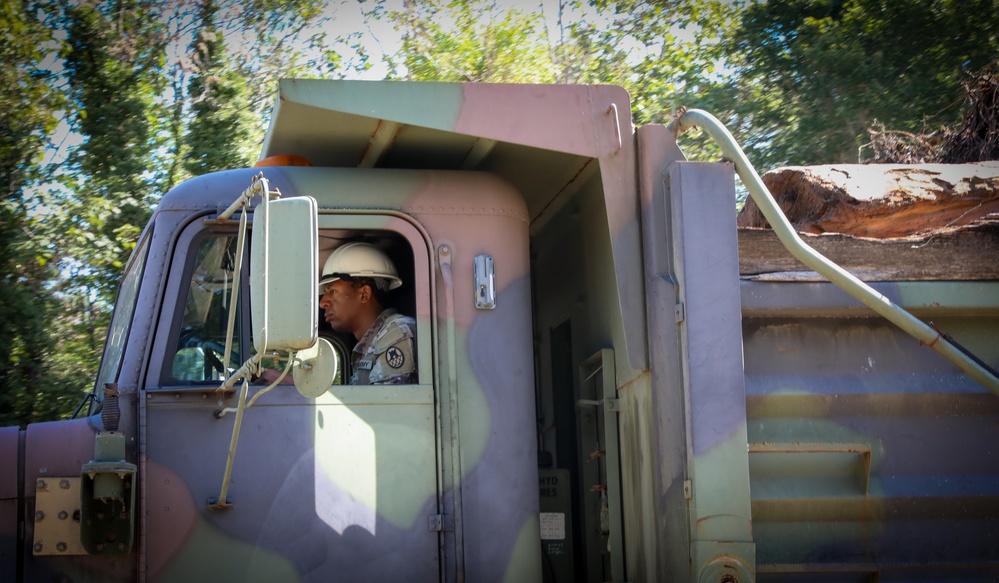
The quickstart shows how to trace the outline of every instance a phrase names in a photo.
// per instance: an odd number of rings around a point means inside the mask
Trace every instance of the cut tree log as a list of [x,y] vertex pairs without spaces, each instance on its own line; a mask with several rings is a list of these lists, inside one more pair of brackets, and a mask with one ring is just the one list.
[[[782,168],[765,174],[762,178],[805,242],[865,280],[999,280],[999,162],[954,165],[838,165]],[[740,273],[751,276],[779,272],[799,272],[798,279],[813,279],[801,271],[808,270],[784,249],[751,199],[739,215]]]

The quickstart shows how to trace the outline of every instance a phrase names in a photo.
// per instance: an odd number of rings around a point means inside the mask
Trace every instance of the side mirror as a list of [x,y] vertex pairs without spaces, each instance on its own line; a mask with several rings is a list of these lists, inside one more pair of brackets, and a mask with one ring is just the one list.
[[318,226],[317,204],[312,197],[298,197],[271,201],[265,200],[255,207],[250,254],[250,282],[251,328],[257,351],[264,352],[308,349],[316,345],[318,338]]
[[338,372],[338,361],[333,347],[329,340],[320,337],[313,347],[296,352],[296,360],[293,372],[296,389],[305,397],[313,399],[320,397],[329,389]]

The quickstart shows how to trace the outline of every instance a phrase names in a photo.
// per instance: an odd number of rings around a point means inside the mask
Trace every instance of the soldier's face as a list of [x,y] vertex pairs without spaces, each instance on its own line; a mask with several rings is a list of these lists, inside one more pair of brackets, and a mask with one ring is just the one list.
[[361,288],[355,288],[352,284],[342,280],[337,280],[325,285],[323,295],[320,300],[320,307],[325,311],[325,319],[337,332],[354,332],[357,317],[361,303],[361,295],[365,290]]

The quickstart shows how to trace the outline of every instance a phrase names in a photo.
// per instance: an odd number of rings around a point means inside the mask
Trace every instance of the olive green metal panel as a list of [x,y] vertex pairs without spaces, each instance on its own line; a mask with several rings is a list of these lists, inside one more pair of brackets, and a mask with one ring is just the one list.
[[[262,157],[279,154],[301,154],[317,166],[358,166],[380,124],[387,123],[405,124],[440,131],[439,133],[427,132],[412,137],[414,142],[423,143],[434,150],[444,147],[448,131],[454,129],[464,97],[459,84],[386,82],[359,82],[286,79],[279,81],[279,93],[262,150]],[[463,155],[459,148],[455,148],[457,156]]]
[[[648,372],[621,392],[628,401],[622,412],[622,442],[627,444],[622,452],[624,485],[635,482],[625,499],[627,535],[626,548],[629,555],[628,573],[637,580],[687,581],[690,576],[688,496],[685,487],[688,454],[685,403],[679,333],[678,291],[674,263],[669,182],[669,169],[684,157],[671,133],[661,124],[638,127],[640,197],[642,214],[643,260],[645,272],[650,367]],[[628,476],[643,476],[632,481]]]
[[738,284],[738,255],[734,215],[729,207],[734,197],[734,180],[730,164],[676,163],[670,170],[670,197],[676,273],[680,289],[678,313],[687,413],[689,459],[687,467],[690,501],[691,577],[700,583],[750,580],[755,566],[751,515],[746,420],[746,405],[742,354],[741,309]]

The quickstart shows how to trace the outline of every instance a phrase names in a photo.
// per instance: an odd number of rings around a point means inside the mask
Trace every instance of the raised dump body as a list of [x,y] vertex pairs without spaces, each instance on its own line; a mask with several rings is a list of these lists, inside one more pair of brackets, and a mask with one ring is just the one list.
[[[998,577],[999,397],[828,282],[741,274],[731,163],[688,163],[666,125],[631,126],[629,96],[617,87],[283,81],[261,158],[312,166],[270,165],[197,177],[164,196],[126,271],[97,384],[108,396],[90,418],[0,430],[0,463],[19,470],[0,475],[0,579],[98,581],[692,581],[708,583],[760,581],[993,580]],[[262,281],[272,310],[309,303],[300,293],[332,250],[358,240],[374,244],[394,260],[404,284],[389,297],[395,308],[416,320],[417,383],[349,386],[353,337],[328,329],[318,309],[314,333],[327,341],[341,371],[320,396],[284,385],[262,392],[285,355],[269,351],[245,388],[233,381],[260,350]],[[945,330],[991,367],[999,365],[999,281],[901,281],[873,284],[888,297]],[[240,255],[240,217],[223,213],[261,171],[276,201],[315,200],[312,228],[268,228],[270,264]],[[263,240],[261,200],[247,204],[252,240]],[[296,356],[295,382],[307,386],[316,357]],[[305,236],[316,239],[314,257],[291,257]],[[284,323],[267,317],[267,333]]]

